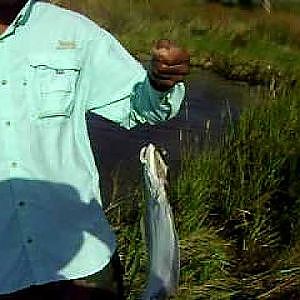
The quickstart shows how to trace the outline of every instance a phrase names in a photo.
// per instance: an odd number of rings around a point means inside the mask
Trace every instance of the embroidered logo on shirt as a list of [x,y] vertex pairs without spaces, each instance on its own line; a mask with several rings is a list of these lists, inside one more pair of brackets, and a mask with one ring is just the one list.
[[75,49],[76,47],[76,42],[74,41],[65,41],[59,40],[56,49]]

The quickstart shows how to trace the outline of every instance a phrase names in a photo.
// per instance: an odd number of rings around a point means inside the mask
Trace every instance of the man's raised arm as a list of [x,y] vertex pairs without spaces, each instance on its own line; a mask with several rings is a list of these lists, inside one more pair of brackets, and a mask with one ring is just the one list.
[[188,52],[178,47],[172,42],[168,40],[159,40],[152,50],[152,58],[149,70],[147,70],[129,54],[129,53],[111,34],[101,28],[99,36],[90,43],[90,54],[85,72],[89,76],[86,106],[86,110],[93,112],[119,124],[121,126],[129,129],[137,125],[146,123],[151,124],[156,124],[174,117],[178,112],[185,95],[185,87],[183,81],[184,77],[189,73],[189,69],[190,57]]

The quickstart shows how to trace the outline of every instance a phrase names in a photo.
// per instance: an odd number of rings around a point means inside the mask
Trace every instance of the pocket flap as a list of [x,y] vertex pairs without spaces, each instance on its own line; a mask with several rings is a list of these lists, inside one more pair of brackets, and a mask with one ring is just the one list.
[[59,52],[53,53],[42,52],[44,53],[36,53],[28,56],[28,58],[30,65],[34,67],[39,67],[37,66],[43,67],[43,66],[57,70],[74,70],[79,71],[80,69],[80,62],[79,58],[77,58],[75,53],[68,53],[64,52],[60,53]]

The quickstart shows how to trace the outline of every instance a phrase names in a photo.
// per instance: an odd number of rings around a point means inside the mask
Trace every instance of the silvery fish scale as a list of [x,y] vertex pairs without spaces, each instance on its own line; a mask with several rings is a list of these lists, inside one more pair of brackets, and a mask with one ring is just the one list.
[[175,228],[173,216],[170,205],[167,199],[166,187],[167,181],[167,175],[168,169],[159,151],[151,143],[146,147],[142,148],[140,155],[140,160],[143,166],[143,172],[146,191],[148,196],[146,206],[146,214],[144,218],[144,232],[148,250],[149,258],[149,272],[147,286],[142,298],[144,300],[157,299],[166,299],[175,293],[179,280],[179,272],[180,268],[179,255],[179,249],[177,233]]

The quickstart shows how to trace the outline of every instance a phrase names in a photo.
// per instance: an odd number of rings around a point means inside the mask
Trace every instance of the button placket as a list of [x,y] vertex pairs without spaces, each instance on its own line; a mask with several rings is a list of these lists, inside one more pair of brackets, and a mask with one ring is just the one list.
[[[16,158],[12,156],[8,162],[8,168],[14,173],[17,169],[19,166],[19,164],[17,160],[14,159]],[[11,130],[12,126],[12,121],[8,120],[5,120],[4,123],[7,128],[11,128],[9,129],[7,130]]]

